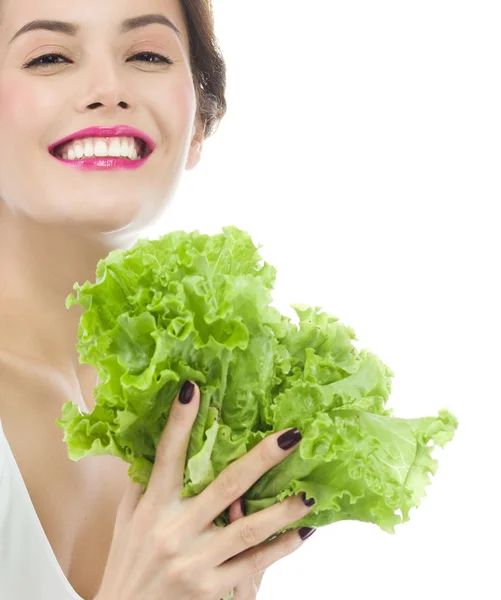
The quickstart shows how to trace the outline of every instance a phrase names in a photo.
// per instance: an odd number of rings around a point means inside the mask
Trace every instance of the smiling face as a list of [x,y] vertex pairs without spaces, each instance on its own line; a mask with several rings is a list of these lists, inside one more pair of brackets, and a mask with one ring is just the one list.
[[[88,0],[84,3],[61,0],[0,0],[2,19],[0,26],[0,199],[12,209],[40,222],[55,224],[70,224],[96,232],[143,229],[162,213],[177,187],[184,170],[194,168],[200,159],[203,137],[201,123],[197,116],[196,97],[190,65],[188,34],[179,0]],[[128,126],[145,134],[155,143],[155,149],[139,167],[131,169],[80,169],[56,157],[49,147],[84,128]],[[68,23],[72,26],[58,26],[58,31],[35,29],[16,35],[18,31],[33,20],[47,20]],[[145,15],[160,15],[171,22],[180,34],[167,24],[136,19]]]

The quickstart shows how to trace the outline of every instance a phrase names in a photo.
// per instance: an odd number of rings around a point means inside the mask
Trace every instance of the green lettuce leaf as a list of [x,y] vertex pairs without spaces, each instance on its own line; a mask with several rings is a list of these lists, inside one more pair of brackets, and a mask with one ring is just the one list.
[[[96,283],[75,284],[76,296],[68,295],[67,309],[78,303],[85,309],[80,321],[77,347],[81,362],[95,366],[100,380],[94,391],[95,409],[85,415],[69,400],[56,423],[63,431],[69,457],[75,461],[91,455],[117,455],[130,464],[129,478],[147,488],[155,460],[155,451],[179,387],[187,378],[197,382],[201,391],[201,405],[191,433],[185,468],[183,496],[199,495],[223,470],[270,434],[296,426],[304,437],[298,449],[254,483],[244,496],[248,515],[303,491],[317,502],[307,516],[288,527],[319,526],[350,519],[373,523],[393,534],[395,525],[408,520],[410,508],[418,507],[438,463],[430,456],[435,445],[442,447],[453,438],[458,420],[444,408],[434,417],[403,419],[392,417],[393,410],[386,407],[394,374],[378,357],[367,350],[357,351],[355,331],[319,308],[292,304],[298,320],[297,324],[270,305],[277,271],[262,259],[249,234],[234,227],[225,227],[222,234],[208,235],[176,231],[154,241],[140,239],[130,250],[115,250],[97,264]],[[217,525],[228,525],[228,509],[216,518]]]

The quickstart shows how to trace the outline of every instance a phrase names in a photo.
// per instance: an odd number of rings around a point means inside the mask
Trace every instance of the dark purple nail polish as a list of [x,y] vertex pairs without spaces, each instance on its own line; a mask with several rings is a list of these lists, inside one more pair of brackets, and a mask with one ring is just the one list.
[[305,540],[313,534],[316,530],[316,528],[304,527],[303,527],[299,529],[299,534],[301,538],[303,541]]
[[305,505],[309,507],[313,506],[315,504],[315,500],[314,498],[306,499],[306,495],[304,491],[302,494],[302,498]]
[[277,441],[279,446],[282,450],[287,450],[296,444],[299,443],[302,438],[301,434],[297,428],[288,431],[283,434],[279,437]]
[[192,382],[188,380],[183,385],[179,394],[179,402],[182,404],[188,404],[192,399],[194,395],[195,386]]

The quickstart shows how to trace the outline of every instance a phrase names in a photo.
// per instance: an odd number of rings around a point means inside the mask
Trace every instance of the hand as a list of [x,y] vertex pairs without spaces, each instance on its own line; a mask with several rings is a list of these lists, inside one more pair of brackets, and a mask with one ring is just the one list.
[[296,530],[289,530],[271,540],[271,536],[302,518],[311,510],[299,496],[293,496],[249,516],[241,516],[225,527],[216,527],[213,520],[237,500],[263,475],[297,449],[298,444],[282,451],[277,442],[283,431],[269,435],[246,454],[229,465],[199,495],[189,498],[181,497],[187,452],[192,428],[199,410],[200,392],[196,385],[190,404],[180,404],[178,395],[174,401],[168,419],[157,448],[155,462],[147,490],[129,481],[123,498],[119,506],[109,555],[97,600],[219,600],[232,589],[255,584],[270,565],[299,548],[303,542]]
[[[261,585],[265,570],[256,574],[240,583],[233,589],[233,600],[255,600]],[[240,500],[237,500],[231,505],[229,514],[230,524],[240,519],[245,516],[242,509]]]

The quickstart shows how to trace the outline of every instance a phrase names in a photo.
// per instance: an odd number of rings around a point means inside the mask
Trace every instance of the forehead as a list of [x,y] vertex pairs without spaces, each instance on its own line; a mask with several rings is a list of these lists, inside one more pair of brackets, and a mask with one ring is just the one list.
[[[29,22],[36,20],[53,20],[69,22],[80,27],[77,35],[81,36],[101,34],[118,35],[123,21],[136,17],[153,14],[165,15],[176,27],[180,32],[180,40],[187,45],[188,41],[183,12],[180,0],[45,0],[0,0],[0,10],[2,38],[8,42],[16,32]],[[171,30],[172,35],[177,35]]]

